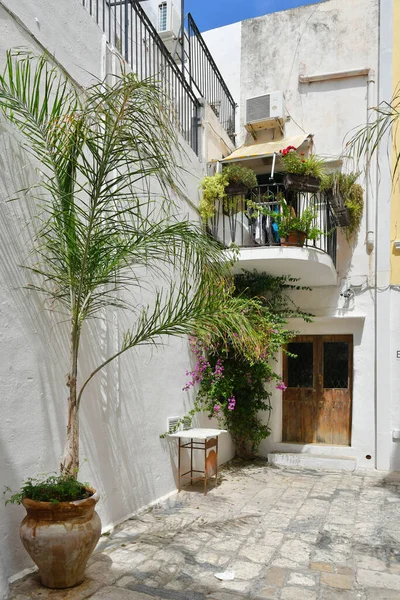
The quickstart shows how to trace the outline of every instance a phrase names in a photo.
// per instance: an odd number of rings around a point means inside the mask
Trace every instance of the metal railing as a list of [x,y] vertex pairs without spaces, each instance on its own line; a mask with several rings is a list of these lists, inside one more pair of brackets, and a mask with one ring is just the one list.
[[227,247],[234,244],[240,247],[275,247],[283,245],[279,237],[277,222],[273,217],[264,215],[255,208],[254,204],[267,207],[271,212],[281,210],[280,199],[283,195],[288,205],[292,207],[295,215],[301,217],[305,209],[312,207],[315,211],[315,216],[312,225],[323,233],[316,239],[305,239],[304,246],[318,249],[329,255],[336,267],[336,251],[337,239],[335,218],[326,196],[323,192],[310,193],[302,192],[287,192],[282,184],[272,183],[253,188],[249,193],[240,195],[228,195],[225,201],[220,200],[216,201],[216,213],[209,223],[209,229],[212,235]]
[[187,70],[189,79],[191,86],[196,88],[201,97],[205,98],[218,118],[221,124],[230,137],[234,142],[235,124],[235,112],[236,104],[213,58],[190,12],[187,18],[187,34],[185,33],[187,50],[185,50],[187,57]]
[[198,154],[198,114],[200,103],[185,77],[171,56],[147,15],[139,3],[134,0],[81,0],[83,5],[101,28],[105,34],[108,42],[114,46],[141,80],[151,78],[157,81],[170,101],[174,111],[179,131],[194,151]]

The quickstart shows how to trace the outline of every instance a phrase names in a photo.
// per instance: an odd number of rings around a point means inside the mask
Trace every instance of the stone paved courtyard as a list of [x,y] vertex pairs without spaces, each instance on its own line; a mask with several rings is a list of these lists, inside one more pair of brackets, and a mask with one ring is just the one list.
[[[279,469],[260,463],[245,466],[234,464],[223,470],[220,486],[205,497],[197,490],[189,490],[175,496],[166,503],[125,522],[107,536],[102,536],[97,550],[90,561],[86,581],[79,587],[64,591],[53,591],[40,587],[37,574],[31,575],[13,585],[10,600],[46,599],[77,600],[88,598],[95,600],[232,600],[239,598],[294,600],[372,600],[400,599],[400,476],[379,477],[375,474],[331,472]],[[233,581],[219,581],[214,574],[233,570]]]

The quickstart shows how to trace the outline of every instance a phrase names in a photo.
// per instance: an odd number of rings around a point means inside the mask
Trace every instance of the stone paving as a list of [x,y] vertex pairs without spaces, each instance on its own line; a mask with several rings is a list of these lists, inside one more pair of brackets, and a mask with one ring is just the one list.
[[[102,536],[98,547],[89,564],[86,581],[79,587],[63,591],[50,590],[40,587],[36,573],[12,585],[10,600],[54,599],[69,600],[231,600],[242,598],[292,600],[385,600],[400,599],[400,479],[398,475],[383,477],[373,473],[346,473],[272,468],[261,462],[251,465],[235,463],[222,470],[220,486],[205,496],[192,487],[166,502],[123,523],[107,536]],[[233,570],[234,580],[220,582],[214,574]]]

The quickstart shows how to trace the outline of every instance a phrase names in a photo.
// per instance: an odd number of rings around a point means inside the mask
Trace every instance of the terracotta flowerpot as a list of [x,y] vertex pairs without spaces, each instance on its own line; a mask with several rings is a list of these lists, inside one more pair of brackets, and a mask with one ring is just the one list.
[[38,567],[42,583],[45,587],[60,589],[76,586],[83,582],[86,564],[97,543],[101,533],[101,521],[94,508],[99,498],[95,490],[90,489],[94,493],[91,497],[78,501],[54,503],[48,502],[39,502],[28,499],[22,500],[27,513],[20,527],[20,537],[25,548]]
[[306,240],[306,234],[303,232],[296,231],[292,231],[288,234],[287,238],[281,238],[281,246],[286,246],[284,247],[293,246],[300,246],[300,247],[304,246],[304,244]]
[[284,178],[283,182],[285,189],[289,191],[291,190],[301,192],[318,192],[320,188],[321,180],[314,177],[296,174],[288,173]]

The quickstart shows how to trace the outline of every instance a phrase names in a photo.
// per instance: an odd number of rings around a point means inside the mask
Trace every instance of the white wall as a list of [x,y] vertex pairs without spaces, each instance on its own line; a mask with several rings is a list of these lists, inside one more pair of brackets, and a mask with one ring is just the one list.
[[[0,253],[0,376],[2,407],[0,425],[0,481],[17,491],[24,478],[41,473],[57,471],[66,429],[67,389],[64,382],[68,367],[68,329],[45,310],[41,300],[34,293],[21,289],[27,279],[18,265],[23,262],[31,241],[28,228],[24,228],[26,212],[20,211],[18,203],[4,204],[4,198],[35,180],[37,176],[30,159],[20,151],[17,138],[5,129],[5,123],[0,121],[1,168]],[[140,508],[176,489],[176,446],[158,436],[167,429],[167,416],[185,415],[192,406],[193,399],[189,393],[181,391],[187,380],[185,373],[191,367],[193,359],[185,340],[169,339],[163,348],[142,348],[126,354],[109,366],[89,384],[82,406],[81,439],[82,480],[91,482],[100,492],[99,512],[105,527],[124,519]],[[78,83],[86,85],[95,77],[104,77],[106,42],[100,30],[77,0],[58,2],[56,14],[49,20],[47,1],[5,0],[4,5],[17,13],[16,18],[0,6],[0,67],[4,62],[5,51],[10,48],[24,46],[39,52],[46,47]],[[129,315],[121,316],[112,312],[105,315],[108,321],[92,323],[86,327],[81,356],[81,375],[118,348],[124,331],[130,322]],[[5,507],[0,502],[1,581],[33,565],[18,539],[18,528],[25,511],[20,507]],[[186,169],[184,177],[188,194],[194,205],[198,205],[200,180],[205,167],[187,146],[183,164]],[[221,443],[221,462],[233,456],[230,440]],[[195,220],[198,215],[187,203],[180,210]]]
[[227,26],[216,29],[203,32],[202,35],[211,53],[214,58],[223,78],[235,101],[238,105],[236,113],[236,132],[239,132],[239,128],[241,115],[240,105],[241,65],[241,31],[242,23],[238,22]]
[[[379,0],[328,0],[324,2],[270,14],[205,33],[205,38],[230,88],[237,94],[238,87],[236,74],[240,74],[240,124],[238,142],[246,140],[244,125],[244,106],[247,98],[278,90],[284,91],[289,119],[285,125],[285,135],[314,134],[315,152],[332,160],[342,153],[344,136],[367,121],[367,77],[361,77],[308,84],[299,84],[299,75],[309,75],[363,68],[369,68],[378,73]],[[316,288],[311,292],[295,292],[292,297],[303,308],[319,316],[313,324],[296,323],[294,328],[304,334],[352,333],[354,337],[354,378],[352,446],[344,449],[310,445],[306,451],[318,453],[339,453],[356,457],[359,466],[373,468],[377,463],[375,448],[375,353],[374,301],[375,253],[368,254],[365,246],[366,228],[366,211],[364,212],[360,233],[351,247],[339,232],[337,269],[339,283],[337,287]],[[272,434],[261,446],[262,453],[282,449],[282,392],[273,391]],[[346,303],[340,295],[350,285],[357,286],[354,299]],[[376,164],[371,173],[372,182],[376,176]],[[367,454],[372,456],[372,461],[365,458]],[[376,93],[371,102],[376,103]],[[236,50],[241,47],[240,57]]]

